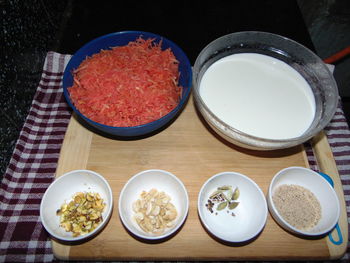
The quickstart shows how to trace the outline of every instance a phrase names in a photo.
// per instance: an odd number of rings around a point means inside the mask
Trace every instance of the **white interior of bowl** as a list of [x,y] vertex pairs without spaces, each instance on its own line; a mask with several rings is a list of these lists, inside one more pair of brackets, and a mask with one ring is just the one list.
[[[248,177],[238,173],[230,172],[224,172],[215,175],[206,181],[200,191],[198,199],[198,211],[201,219],[205,227],[215,236],[225,241],[232,242],[242,242],[247,241],[259,234],[265,225],[268,211],[264,194],[257,184]],[[233,211],[235,216],[225,212],[216,214],[209,211],[205,205],[207,202],[209,197],[217,188],[224,185],[231,185],[233,188],[238,187],[240,191],[240,195],[237,201],[239,201],[239,205]]]
[[[268,195],[269,209],[275,210],[273,215],[279,217],[275,219],[285,228],[293,232],[305,235],[310,235],[315,236],[325,234],[334,228],[339,219],[340,213],[340,207],[339,200],[336,193],[330,184],[319,174],[309,169],[302,167],[289,167],[277,173],[271,182]],[[292,184],[301,186],[311,191],[319,201],[321,206],[322,212],[320,221],[316,226],[308,231],[303,231],[296,228],[284,220],[278,212],[272,200],[273,193],[277,187],[284,184]]]
[[[174,233],[185,221],[189,207],[189,203],[188,194],[182,182],[173,174],[167,171],[154,169],[155,170],[147,170],[139,173],[130,178],[121,191],[119,199],[119,214],[123,223],[128,230],[137,236],[146,239],[162,239]],[[139,198],[142,191],[149,191],[154,188],[159,191],[163,191],[171,197],[171,201],[177,209],[178,214],[173,227],[166,230],[163,234],[159,235],[144,232],[133,218],[134,212],[131,205]]]
[[[49,187],[43,196],[40,208],[40,214],[41,220],[45,228],[49,233],[49,234],[58,239],[66,241],[75,241],[84,239],[98,232],[108,222],[113,206],[113,200],[112,191],[106,180],[100,175],[92,171],[86,170],[75,170],[65,174],[56,179]],[[72,236],[72,232],[66,232],[59,224],[60,217],[56,215],[56,211],[60,208],[62,204],[67,203],[72,199],[73,195],[78,192],[94,192],[99,194],[106,204],[106,207],[102,215],[103,221],[97,228],[88,234],[75,237]]]

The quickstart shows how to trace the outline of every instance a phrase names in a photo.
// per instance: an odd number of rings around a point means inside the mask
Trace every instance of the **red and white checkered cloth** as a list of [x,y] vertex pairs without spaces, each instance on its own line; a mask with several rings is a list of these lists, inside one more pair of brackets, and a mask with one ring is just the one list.
[[[72,113],[65,101],[61,85],[64,69],[71,56],[63,55],[53,52],[49,52],[46,58],[42,76],[29,113],[19,137],[11,160],[0,186],[0,262],[50,262],[55,261],[52,251],[50,240],[40,221],[39,213],[42,196],[54,178],[62,142]],[[350,131],[341,107],[339,107],[332,121],[325,130],[336,161],[343,185],[348,214],[350,218]],[[311,147],[307,146],[307,155],[312,168],[317,169]],[[339,261],[348,262],[350,253],[350,247],[348,253]]]
[[50,262],[54,259],[49,239],[40,221],[39,214],[41,200],[44,193],[53,180],[61,147],[71,114],[64,98],[61,85],[64,69],[71,56],[49,52],[46,58],[42,76],[29,113],[21,132],[11,159],[0,186],[0,262]]

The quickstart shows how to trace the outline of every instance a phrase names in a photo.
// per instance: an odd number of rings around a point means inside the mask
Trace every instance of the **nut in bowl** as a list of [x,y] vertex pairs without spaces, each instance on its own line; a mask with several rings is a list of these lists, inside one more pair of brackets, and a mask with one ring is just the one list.
[[112,213],[113,203],[112,191],[107,181],[98,173],[88,170],[74,170],[59,177],[48,187],[42,199],[40,207],[40,217],[43,224],[48,233],[54,238],[60,241],[66,242],[88,240],[101,231],[108,222]]
[[121,191],[119,199],[119,213],[121,220],[126,228],[130,233],[138,238],[149,240],[163,240],[173,235],[184,223],[188,213],[189,205],[188,194],[184,185],[175,175],[167,171],[154,169],[143,171],[130,178]]
[[312,236],[323,236],[332,230],[338,222],[340,214],[340,207],[339,200],[335,191],[328,181],[316,172],[304,167],[288,167],[278,172],[273,178],[270,184],[267,196],[269,211],[278,224],[286,230],[297,235]]
[[268,210],[264,194],[257,184],[247,176],[233,172],[223,172],[213,176],[206,181],[199,192],[198,201],[198,210],[199,216],[205,228],[216,237],[225,242],[236,243],[248,242],[253,239],[261,232],[265,225],[267,218]]
[[66,100],[78,117],[90,126],[104,135],[113,136],[130,137],[145,136],[156,132],[175,119],[185,105],[190,94],[192,83],[192,70],[191,65],[185,53],[174,43],[166,38],[152,33],[139,31],[123,31],[102,36],[87,43],[74,54],[66,67],[63,78],[63,89]]

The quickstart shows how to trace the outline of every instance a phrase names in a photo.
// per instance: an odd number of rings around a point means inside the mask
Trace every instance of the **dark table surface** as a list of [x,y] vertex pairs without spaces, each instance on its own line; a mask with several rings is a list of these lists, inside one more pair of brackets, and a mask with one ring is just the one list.
[[112,4],[103,1],[98,4],[94,1],[74,0],[71,16],[67,22],[58,51],[64,53],[73,53],[85,43],[99,36],[113,32],[128,30],[138,30],[156,33],[176,42],[185,51],[193,65],[200,51],[210,42],[219,37],[233,32],[250,30],[276,33],[293,39],[313,49],[311,40],[296,1],[287,0],[282,2],[269,0],[260,1],[254,0],[221,0],[217,1],[183,0],[164,2],[153,4],[149,1],[116,1]]
[[76,0],[40,0],[35,1],[1,1],[3,19],[2,50],[0,57],[3,66],[0,81],[2,95],[1,100],[1,116],[0,127],[1,139],[0,178],[4,173],[20,131],[28,111],[41,75],[41,71],[47,51],[51,50],[66,54],[73,54],[85,43],[102,35],[114,32],[128,30],[136,30],[152,32],[163,36],[178,44],[188,56],[192,64],[201,50],[210,42],[220,36],[234,32],[251,30],[271,32],[285,36],[301,43],[313,50],[313,45],[296,1],[292,0],[281,1],[277,0],[241,0],[235,1],[229,0],[207,1],[194,0],[160,1],[98,1]]

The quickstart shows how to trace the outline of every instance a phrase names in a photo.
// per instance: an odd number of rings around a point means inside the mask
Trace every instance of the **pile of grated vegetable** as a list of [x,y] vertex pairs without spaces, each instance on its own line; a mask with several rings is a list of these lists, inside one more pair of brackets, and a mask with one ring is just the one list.
[[140,37],[126,46],[121,46],[115,47],[110,50],[104,50],[85,59],[74,72],[74,82],[72,87],[68,88],[71,98],[75,106],[80,112],[93,121],[110,126],[123,127],[128,127],[140,125],[159,119],[175,108],[181,99],[182,89],[178,84],[179,73],[178,66],[178,62],[170,48],[165,50],[161,50],[161,42],[156,44],[153,39],[149,39],[145,40]]

